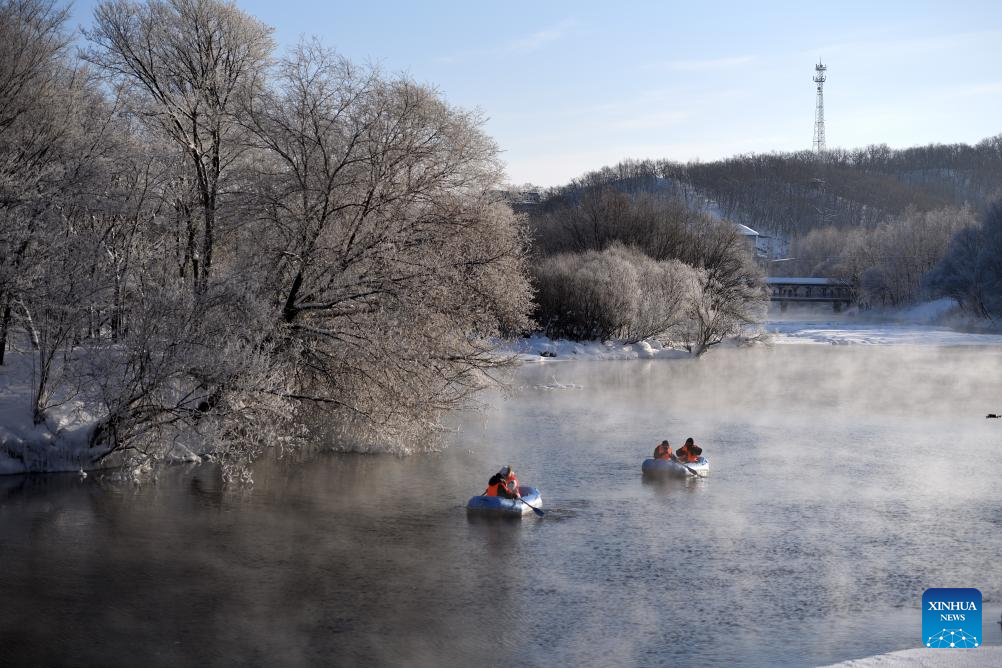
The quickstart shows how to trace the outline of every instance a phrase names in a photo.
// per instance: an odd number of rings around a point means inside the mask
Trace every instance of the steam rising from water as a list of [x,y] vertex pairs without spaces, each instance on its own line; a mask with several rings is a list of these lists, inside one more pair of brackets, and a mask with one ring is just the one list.
[[[0,644],[14,660],[132,665],[264,663],[350,665],[664,665],[814,665],[917,645],[922,590],[935,586],[974,586],[984,593],[987,643],[1002,640],[996,627],[1002,576],[994,564],[1002,546],[1002,505],[997,498],[1002,425],[983,416],[1002,409],[1002,350],[780,346],[715,352],[699,361],[595,362],[526,367],[514,381],[519,390],[484,413],[459,417],[449,451],[413,457],[327,456],[306,464],[261,463],[254,488],[241,495],[219,489],[210,471],[169,473],[156,485],[128,491],[74,478],[28,482],[0,480],[0,549],[6,605],[0,607]],[[471,522],[462,506],[502,464],[512,464],[523,482],[541,488],[548,517],[514,522]],[[678,446],[691,435],[713,462],[709,480],[642,485],[639,464],[664,437]]]

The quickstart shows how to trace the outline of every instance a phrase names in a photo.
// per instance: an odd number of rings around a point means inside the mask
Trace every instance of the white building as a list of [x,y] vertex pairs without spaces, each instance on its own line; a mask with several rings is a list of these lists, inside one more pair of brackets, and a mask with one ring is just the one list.
[[744,237],[749,248],[758,257],[768,257],[769,253],[769,238],[762,235],[751,228],[739,223],[735,223],[740,234]]

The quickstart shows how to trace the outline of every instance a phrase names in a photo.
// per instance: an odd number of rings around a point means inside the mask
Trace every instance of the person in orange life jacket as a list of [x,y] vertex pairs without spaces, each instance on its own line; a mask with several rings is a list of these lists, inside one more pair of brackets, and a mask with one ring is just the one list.
[[673,458],[673,452],[668,440],[664,440],[654,449],[654,459],[660,459],[669,460]]
[[519,489],[519,484],[514,472],[510,466],[505,466],[490,478],[484,495],[489,496],[498,496],[506,498],[515,499],[520,498]]
[[682,462],[690,463],[698,461],[699,458],[703,451],[699,446],[695,445],[693,438],[687,438],[683,447],[678,449],[675,454],[676,458]]

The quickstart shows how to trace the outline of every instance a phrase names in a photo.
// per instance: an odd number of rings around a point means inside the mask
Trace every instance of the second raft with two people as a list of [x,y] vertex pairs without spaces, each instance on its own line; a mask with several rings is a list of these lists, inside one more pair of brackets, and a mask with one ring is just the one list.
[[682,462],[697,462],[702,454],[702,448],[696,445],[693,438],[689,436],[681,448],[673,454],[669,441],[665,440],[655,448],[654,455],[654,459],[675,459]]
[[709,462],[702,456],[703,450],[694,443],[694,439],[689,436],[681,448],[673,452],[669,442],[665,439],[655,448],[653,457],[643,461],[642,470],[645,476],[652,476],[673,475],[685,477],[706,476],[709,471]]

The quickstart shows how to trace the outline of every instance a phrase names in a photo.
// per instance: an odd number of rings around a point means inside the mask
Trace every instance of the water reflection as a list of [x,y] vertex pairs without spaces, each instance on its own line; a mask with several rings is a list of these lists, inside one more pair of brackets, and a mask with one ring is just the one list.
[[688,493],[693,494],[705,492],[711,484],[709,477],[699,478],[688,477],[684,478],[676,477],[662,477],[640,476],[640,481],[643,486],[653,491],[657,496],[667,496],[679,493]]

